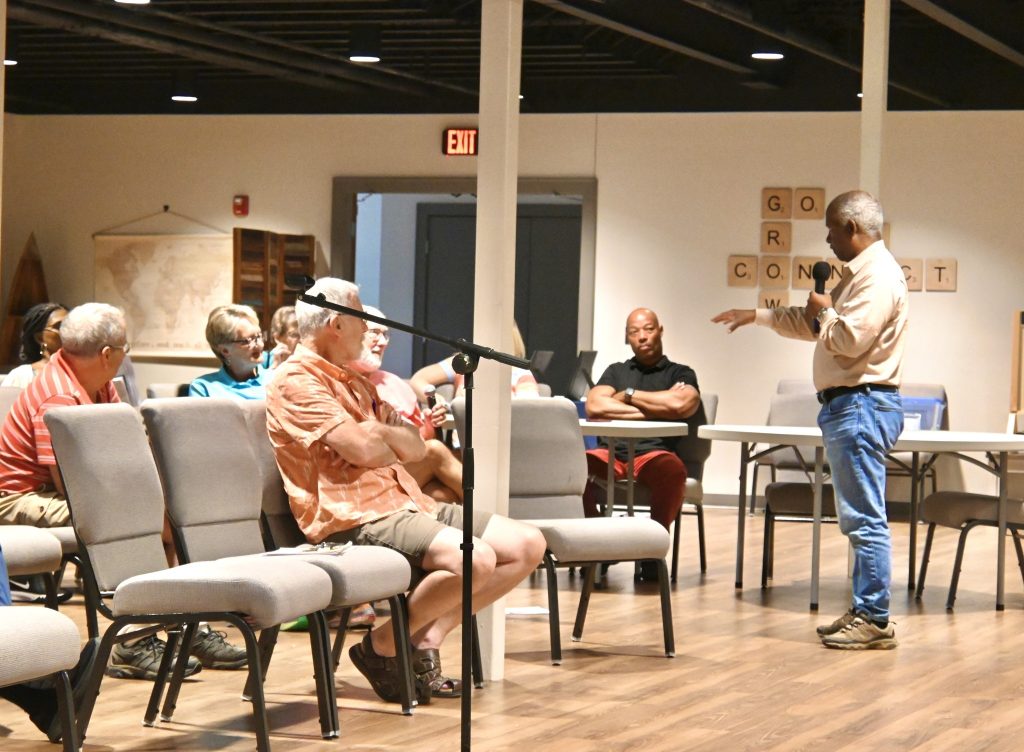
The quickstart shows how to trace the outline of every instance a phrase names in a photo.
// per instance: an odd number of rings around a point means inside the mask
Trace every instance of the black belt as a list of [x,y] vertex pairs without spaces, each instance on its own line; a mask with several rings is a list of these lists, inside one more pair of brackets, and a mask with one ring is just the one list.
[[854,386],[843,386],[828,388],[817,393],[817,399],[821,404],[825,404],[840,396],[852,393],[861,393],[868,394],[873,391],[892,393],[898,393],[899,389],[897,386],[885,384],[862,384]]

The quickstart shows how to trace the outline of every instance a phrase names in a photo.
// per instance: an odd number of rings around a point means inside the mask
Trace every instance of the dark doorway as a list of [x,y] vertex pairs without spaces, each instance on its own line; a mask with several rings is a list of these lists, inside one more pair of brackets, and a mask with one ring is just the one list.
[[[581,207],[569,204],[520,204],[517,209],[515,316],[530,355],[536,350],[552,350],[554,355],[543,380],[551,385],[555,394],[563,393],[571,377],[577,349],[580,263]],[[417,214],[415,325],[455,337],[471,338],[473,329],[476,206],[472,204],[419,204]],[[413,369],[435,362],[451,355],[450,348],[425,341],[414,346]]]

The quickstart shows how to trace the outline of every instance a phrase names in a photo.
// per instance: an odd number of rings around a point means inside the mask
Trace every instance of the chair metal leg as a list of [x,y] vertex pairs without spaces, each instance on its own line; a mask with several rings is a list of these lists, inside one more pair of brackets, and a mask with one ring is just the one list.
[[752,473],[752,482],[749,507],[749,513],[752,517],[756,510],[757,486],[757,480],[759,467],[759,463],[755,462]]
[[86,683],[82,693],[82,701],[77,710],[77,729],[79,742],[84,742],[91,717],[110,656],[112,648],[116,641],[118,631],[126,623],[117,619],[106,631],[102,639],[95,638],[99,643],[96,649],[96,656],[92,673],[85,679]]
[[45,586],[46,595],[45,602],[45,606],[52,610],[59,610],[59,600],[58,581],[54,573],[50,572],[42,575]]
[[411,642],[408,627],[408,611],[405,593],[395,595],[388,599],[391,612],[391,620],[399,672],[404,679],[400,692],[400,698],[403,715],[411,715],[416,704],[416,698],[411,656]]
[[[167,628],[167,638],[163,655],[150,695],[142,724],[149,727],[155,726],[158,713],[168,678],[174,667],[174,656],[180,643],[181,635],[180,628],[172,627]],[[180,663],[186,663],[188,658],[184,658]]]
[[659,582],[665,651],[666,657],[671,658],[675,656],[674,633],[672,617],[670,588],[667,568],[663,559],[657,560],[659,575]]
[[949,592],[947,596],[946,609],[953,610],[966,541],[967,533],[978,523],[972,522],[968,522],[962,529],[959,537]]
[[[696,505],[696,512],[698,532],[698,539],[700,563],[700,570],[703,575],[707,572],[706,547],[705,526],[703,504]],[[675,557],[673,563],[672,581],[676,582],[675,565]]]
[[57,711],[60,723],[62,738],[63,752],[79,752],[79,740],[75,720],[74,703],[72,689],[69,676],[65,670],[53,675],[57,701]]
[[592,563],[585,567],[585,572],[583,585],[572,636],[573,641],[580,641],[585,623],[590,597],[594,587],[596,563]]
[[[230,620],[239,630],[245,641],[247,653],[252,691],[251,697],[253,709],[257,747],[258,752],[270,752],[269,732],[263,687],[264,679],[260,646],[254,632],[242,618],[236,617]],[[276,640],[276,627],[273,634]]]
[[[266,674],[275,648],[279,632],[279,626],[262,630],[258,638],[259,654],[261,669],[261,675],[265,681]],[[253,694],[253,688],[254,676],[250,673],[247,678],[242,694],[242,699],[246,701],[251,701]]]
[[340,662],[345,641],[348,623],[352,609],[351,607],[345,607],[340,610],[340,622],[333,645],[332,652],[332,660],[334,669],[337,670]]
[[308,615],[310,641],[318,703],[322,739],[336,739],[340,734],[334,678],[331,660],[331,649],[330,634],[325,613],[321,610]]
[[920,600],[923,593],[927,571],[936,525],[935,523],[930,523],[928,528],[919,571],[915,594],[915,600]]
[[761,589],[767,589],[772,563],[772,548],[774,532],[774,517],[767,505],[765,509],[762,554],[762,564]]
[[547,577],[547,582],[549,617],[549,631],[551,651],[551,658],[553,665],[560,665],[562,660],[560,637],[559,612],[556,571],[555,564],[550,552],[546,551],[544,557],[544,564]]
[[1013,537],[1018,563],[1018,568],[1020,569],[1023,579],[1024,577],[1024,547],[1022,547],[1022,543],[1018,532],[1016,528],[1011,528],[1010,530]]
[[474,687],[478,689],[483,688],[484,684],[482,658],[478,624],[476,614],[472,619],[472,636],[473,640],[472,645],[472,662],[471,669]]
[[682,514],[680,509],[675,518],[673,533],[671,580],[674,584],[677,580],[678,563],[681,532],[681,522]]
[[[165,698],[160,718],[164,721],[170,721],[176,707],[177,700],[187,667],[191,647],[198,624],[191,623],[186,626],[181,638],[181,645],[178,659],[174,665],[171,681]],[[172,653],[170,642],[168,642],[167,655]],[[152,725],[151,721],[145,725]],[[150,720],[147,711],[147,720]],[[153,712],[157,709],[153,707]]]

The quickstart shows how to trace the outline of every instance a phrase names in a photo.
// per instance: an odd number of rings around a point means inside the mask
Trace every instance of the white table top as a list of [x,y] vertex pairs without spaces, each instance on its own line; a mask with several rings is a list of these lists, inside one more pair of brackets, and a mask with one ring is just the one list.
[[[964,451],[1024,451],[1024,435],[990,432],[952,431],[932,431],[916,430],[903,432],[894,447],[895,451],[951,452]],[[714,424],[702,426],[698,429],[698,435],[702,438],[713,440],[766,442],[770,443],[814,447],[822,446],[821,430],[816,427]]]
[[685,436],[688,432],[688,424],[684,422],[669,421],[629,420],[601,420],[579,419],[582,435],[591,436],[632,438],[641,438],[679,436]]

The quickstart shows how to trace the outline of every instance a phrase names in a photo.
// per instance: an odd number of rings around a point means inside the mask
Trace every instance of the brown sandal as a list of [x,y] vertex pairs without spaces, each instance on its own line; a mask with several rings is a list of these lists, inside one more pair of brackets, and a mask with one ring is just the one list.
[[439,653],[438,649],[425,649],[413,648],[412,667],[417,679],[416,683],[418,692],[423,687],[429,688],[430,696],[440,698],[459,698],[462,694],[462,684],[461,680],[444,676],[442,672]]
[[369,631],[360,643],[353,645],[349,651],[349,656],[353,664],[368,681],[375,692],[380,698],[388,702],[401,702],[401,680],[397,660],[393,657],[386,657],[378,655],[373,648]]

